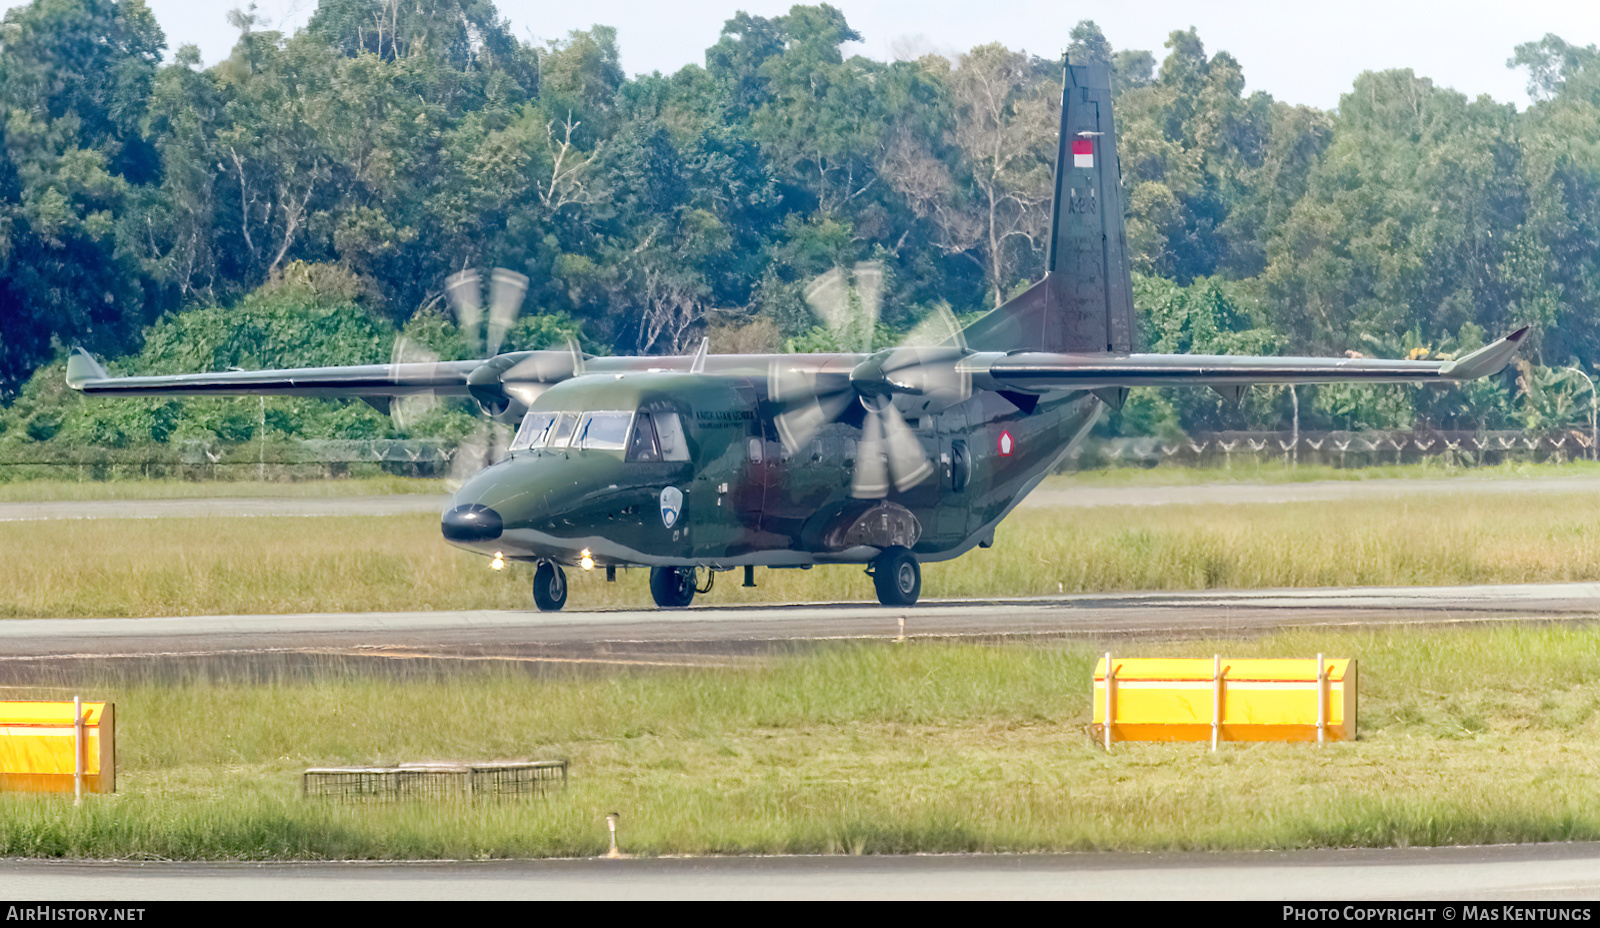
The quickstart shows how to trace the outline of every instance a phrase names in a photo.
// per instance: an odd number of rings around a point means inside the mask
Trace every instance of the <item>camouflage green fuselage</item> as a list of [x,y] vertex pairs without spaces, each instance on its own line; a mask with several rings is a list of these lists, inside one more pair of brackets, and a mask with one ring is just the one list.
[[935,473],[903,492],[890,491],[886,500],[852,498],[850,487],[862,429],[849,415],[823,428],[805,447],[788,452],[775,430],[765,375],[749,372],[634,371],[591,373],[553,386],[531,403],[530,412],[644,411],[677,414],[688,446],[687,460],[630,460],[624,451],[560,447],[517,451],[473,477],[458,490],[447,512],[485,506],[500,523],[494,537],[453,537],[447,519],[446,536],[452,543],[489,555],[574,565],[586,551],[599,566],[799,566],[822,563],[868,563],[889,544],[905,544],[923,561],[947,560],[991,539],[995,527],[1093,422],[1100,401],[1084,391],[1045,395],[1029,413],[993,391],[979,391],[948,410],[918,412],[914,398],[900,406],[933,466]]

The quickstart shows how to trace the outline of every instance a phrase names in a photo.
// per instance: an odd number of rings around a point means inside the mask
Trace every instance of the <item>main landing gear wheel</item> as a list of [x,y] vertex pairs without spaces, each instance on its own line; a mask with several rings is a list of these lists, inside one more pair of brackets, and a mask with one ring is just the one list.
[[912,606],[918,601],[920,594],[920,566],[911,550],[901,546],[893,546],[884,550],[873,563],[872,574],[879,603],[885,606]]
[[655,603],[661,608],[681,608],[690,606],[697,590],[696,569],[691,567],[653,567],[650,572],[650,588]]
[[568,588],[566,578],[561,568],[550,561],[541,561],[536,569],[532,586],[535,604],[540,611],[551,612],[562,610],[567,598]]

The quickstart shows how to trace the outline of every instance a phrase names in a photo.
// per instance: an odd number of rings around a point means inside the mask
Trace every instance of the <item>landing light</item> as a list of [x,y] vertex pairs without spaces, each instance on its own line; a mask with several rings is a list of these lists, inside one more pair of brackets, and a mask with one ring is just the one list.
[[579,564],[582,570],[589,571],[594,568],[595,562],[589,549],[583,549],[580,554]]
[[496,551],[489,565],[495,571],[503,570],[505,566],[505,561],[502,552]]

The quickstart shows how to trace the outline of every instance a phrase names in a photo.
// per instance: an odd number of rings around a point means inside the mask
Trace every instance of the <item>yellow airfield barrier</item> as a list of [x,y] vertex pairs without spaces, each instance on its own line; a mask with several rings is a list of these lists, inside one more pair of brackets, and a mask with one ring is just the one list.
[[76,699],[65,702],[0,701],[0,790],[73,793],[79,796],[84,792],[112,792],[115,788],[114,704],[108,703],[89,703]]
[[1357,665],[1354,659],[1224,659],[1115,659],[1108,652],[1095,666],[1093,688],[1093,731],[1108,749],[1113,741],[1211,741],[1214,751],[1219,741],[1318,741],[1355,739],[1357,719]]

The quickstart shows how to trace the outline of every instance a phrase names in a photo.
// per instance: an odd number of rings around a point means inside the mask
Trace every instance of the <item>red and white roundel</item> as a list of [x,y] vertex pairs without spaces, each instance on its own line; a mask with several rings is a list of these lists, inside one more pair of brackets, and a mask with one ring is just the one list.
[[998,437],[997,444],[998,454],[1003,457],[1011,457],[1015,449],[1015,439],[1008,430],[1003,430]]

